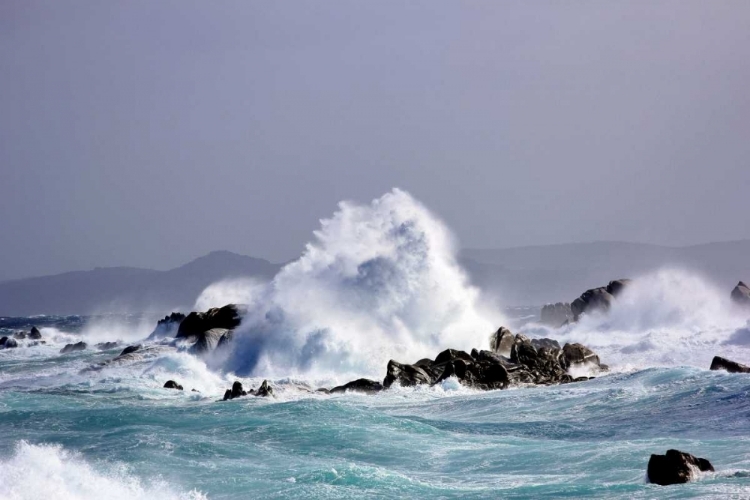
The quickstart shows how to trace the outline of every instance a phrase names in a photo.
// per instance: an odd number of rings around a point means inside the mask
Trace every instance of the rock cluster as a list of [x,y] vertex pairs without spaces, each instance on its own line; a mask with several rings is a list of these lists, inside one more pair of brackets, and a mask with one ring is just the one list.
[[652,454],[648,463],[647,472],[649,482],[660,485],[669,485],[686,483],[695,477],[696,471],[706,472],[715,470],[712,465],[707,459],[696,457],[690,454],[676,450],[670,449],[663,455]]
[[265,379],[257,390],[250,389],[249,391],[244,391],[242,384],[238,381],[234,382],[231,389],[227,389],[224,394],[223,401],[234,399],[240,397],[251,395],[259,397],[270,397],[274,396],[273,389]]

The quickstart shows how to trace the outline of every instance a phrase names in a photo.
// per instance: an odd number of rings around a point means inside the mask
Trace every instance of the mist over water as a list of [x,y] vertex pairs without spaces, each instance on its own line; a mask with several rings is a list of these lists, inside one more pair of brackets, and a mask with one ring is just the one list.
[[395,189],[365,206],[343,201],[330,219],[324,219],[300,258],[284,267],[269,285],[244,286],[237,282],[213,285],[198,300],[199,304],[220,303],[220,298],[243,297],[250,306],[237,333],[231,355],[217,362],[224,369],[238,373],[271,376],[326,376],[352,374],[380,377],[388,360],[394,358],[412,362],[422,357],[432,356],[445,347],[464,349],[487,346],[489,336],[504,320],[499,312],[482,306],[478,290],[472,287],[456,260],[455,242],[447,227],[407,192]]

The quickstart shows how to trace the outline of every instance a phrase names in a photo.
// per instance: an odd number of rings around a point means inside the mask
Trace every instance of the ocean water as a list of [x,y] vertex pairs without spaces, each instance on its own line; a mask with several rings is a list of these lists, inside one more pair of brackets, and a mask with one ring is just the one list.
[[[196,300],[193,310],[234,302],[246,304],[247,311],[227,353],[199,359],[186,348],[149,343],[129,361],[88,369],[115,356],[127,345],[144,341],[157,318],[137,314],[126,316],[0,318],[0,335],[39,326],[46,344],[20,339],[20,348],[0,350],[0,500],[31,499],[461,498],[750,498],[750,375],[708,371],[714,354],[750,364],[749,312],[733,308],[727,294],[686,270],[664,269],[637,277],[605,315],[592,314],[574,325],[554,329],[535,323],[539,308],[501,309],[471,285],[455,259],[455,245],[448,228],[406,192],[395,190],[365,206],[345,202],[318,230],[300,258],[286,266],[270,283],[232,280],[211,285]],[[450,379],[435,387],[393,388],[376,395],[323,395],[313,390],[365,376],[382,380],[388,358],[410,363],[449,348],[488,348],[489,334],[502,324],[533,337],[551,337],[563,342],[581,342],[593,348],[612,371],[587,382],[547,387],[516,387],[501,391],[475,392]],[[717,470],[685,485],[658,487],[645,482],[649,455],[675,448],[709,459]],[[218,401],[236,379],[252,388],[268,378],[277,396]],[[81,340],[88,343],[121,340],[117,348],[60,354],[61,346]],[[171,378],[184,386],[184,392],[161,388]]]

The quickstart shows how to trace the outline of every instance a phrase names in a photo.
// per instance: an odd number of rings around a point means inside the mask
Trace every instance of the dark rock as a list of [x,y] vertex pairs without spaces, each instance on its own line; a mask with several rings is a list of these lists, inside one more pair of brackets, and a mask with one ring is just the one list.
[[433,384],[433,377],[428,374],[423,367],[399,363],[393,360],[389,360],[387,367],[387,372],[383,382],[384,388],[389,388],[393,383],[397,382],[402,386],[413,386],[421,384]]
[[184,314],[177,312],[172,312],[171,314],[158,321],[156,326],[152,333],[149,336],[147,340],[153,340],[168,337],[175,337],[181,323],[185,318]]
[[172,380],[168,380],[164,385],[163,388],[180,390],[181,391],[183,390],[183,386]]
[[600,363],[599,357],[590,348],[578,343],[566,343],[562,350],[562,357],[561,361],[562,367],[566,370],[573,366],[586,363],[590,363],[596,365],[601,369],[602,365]]
[[220,346],[226,345],[231,339],[232,334],[230,330],[218,328],[214,328],[197,335],[197,340],[190,349],[190,352],[194,354],[203,354],[211,352],[218,348]]
[[99,350],[109,350],[117,347],[120,344],[117,342],[103,342],[95,345],[95,347]]
[[710,366],[710,370],[724,370],[730,373],[750,373],[750,367],[727,359],[719,356],[715,356],[712,361]]
[[462,351],[451,349],[447,349],[438,354],[434,361],[434,364],[441,364],[460,359],[471,362],[474,358],[469,354],[464,351]]
[[3,336],[0,340],[0,347],[7,348],[5,349],[12,348],[17,348],[18,344],[16,340],[12,338],[4,337]]
[[490,342],[491,351],[508,356],[510,355],[510,351],[515,340],[513,334],[506,328],[501,326],[491,337]]
[[232,304],[219,308],[212,308],[205,312],[192,312],[182,320],[179,326],[176,337],[179,338],[196,337],[209,330],[216,328],[231,330],[237,327],[241,321],[241,312],[239,306]]
[[274,396],[272,387],[268,384],[267,380],[264,380],[261,385],[257,391],[255,391],[255,396],[260,397],[270,397]]
[[32,327],[29,334],[28,333],[28,338],[34,340],[38,340],[42,339],[42,335],[40,331],[35,327]]
[[19,332],[15,332],[13,335],[13,338],[18,339],[22,339],[20,340],[26,339],[27,335],[26,332],[20,331]]
[[362,378],[343,385],[332,388],[329,392],[330,394],[348,392],[346,391],[369,393],[376,393],[383,390],[383,385],[379,382],[368,379]]
[[140,343],[136,345],[132,345],[127,347],[122,351],[118,357],[120,356],[124,356],[138,351],[143,347]]
[[559,302],[554,304],[547,304],[542,307],[540,315],[540,319],[541,323],[551,326],[557,327],[561,326],[573,318],[573,316],[570,303],[566,303]]
[[542,338],[540,339],[531,339],[531,342],[534,347],[538,349],[544,347],[552,349],[560,349],[561,347],[557,340],[546,338]]
[[632,281],[628,279],[612,280],[606,287],[601,287],[588,290],[571,303],[571,312],[573,317],[573,321],[577,321],[582,314],[597,311],[607,312],[610,308],[614,300]]
[[617,279],[619,280],[614,280],[609,283],[606,288],[606,291],[614,297],[618,297],[623,290],[632,283],[632,279]]
[[82,341],[72,344],[68,344],[63,347],[60,351],[61,354],[65,354],[67,353],[86,350],[88,345]]
[[231,389],[227,389],[224,396],[223,400],[229,400],[237,398],[242,396],[246,396],[248,393],[244,390],[242,385],[239,381],[235,381]]
[[750,288],[744,282],[740,281],[736,287],[732,291],[730,296],[734,303],[744,307],[750,307]]
[[693,479],[696,469],[703,472],[714,471],[712,464],[706,459],[696,457],[690,454],[671,449],[664,455],[652,454],[648,463],[647,470],[648,478],[649,482],[663,486],[668,485],[686,483]]

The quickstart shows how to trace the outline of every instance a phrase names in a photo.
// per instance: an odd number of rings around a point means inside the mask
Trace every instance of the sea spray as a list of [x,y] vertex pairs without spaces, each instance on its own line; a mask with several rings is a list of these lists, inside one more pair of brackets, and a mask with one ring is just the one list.
[[[463,349],[486,347],[489,335],[503,320],[499,312],[482,307],[478,290],[472,287],[457,261],[453,238],[445,225],[404,190],[395,189],[367,205],[343,202],[331,218],[325,219],[300,258],[284,267],[269,285],[254,285],[239,293],[236,281],[226,293],[246,298],[249,308],[236,334],[233,349],[226,358],[213,362],[234,373],[274,376],[319,376],[356,374],[380,377],[389,358],[395,358],[411,362],[449,347]],[[197,300],[202,303],[222,294],[218,284]]]

